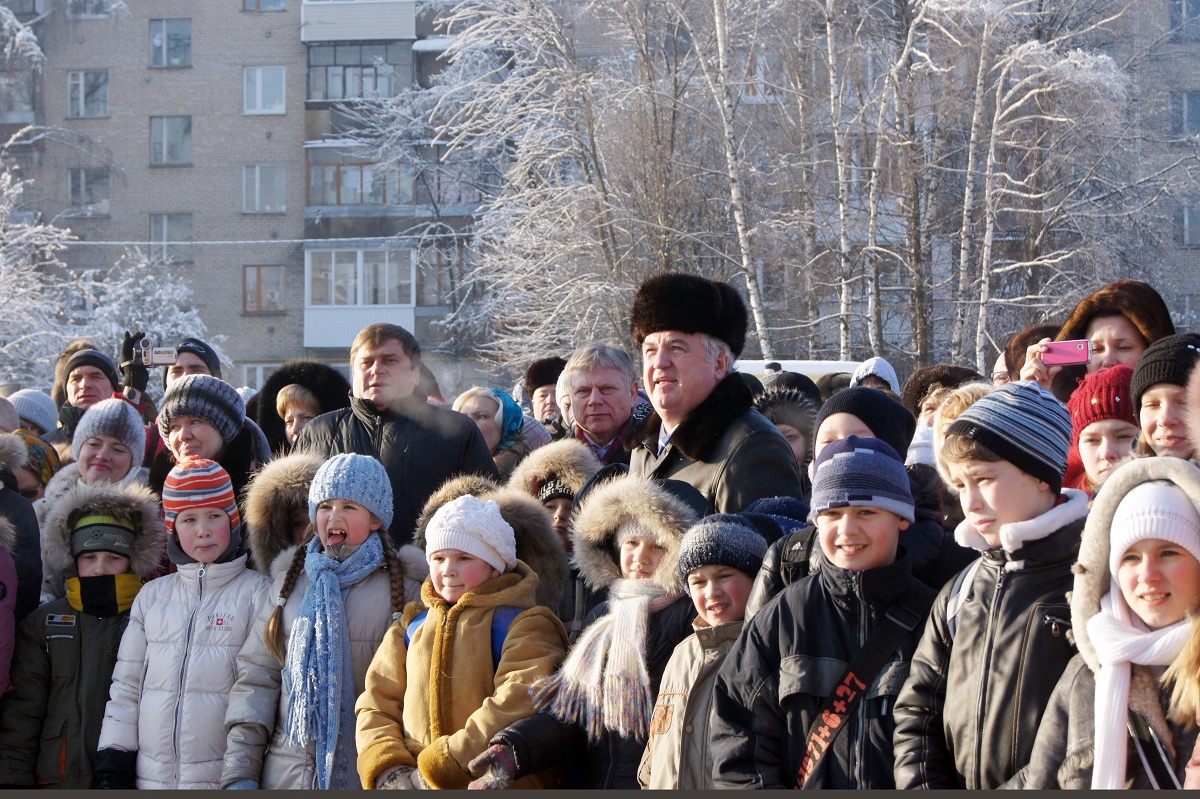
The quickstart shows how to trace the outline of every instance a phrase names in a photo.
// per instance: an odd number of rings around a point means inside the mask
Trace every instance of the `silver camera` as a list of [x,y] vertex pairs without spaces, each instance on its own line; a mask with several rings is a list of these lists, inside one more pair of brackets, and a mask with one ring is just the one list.
[[154,347],[151,340],[143,338],[136,343],[134,351],[135,361],[146,367],[165,366],[174,364],[177,358],[175,347]]

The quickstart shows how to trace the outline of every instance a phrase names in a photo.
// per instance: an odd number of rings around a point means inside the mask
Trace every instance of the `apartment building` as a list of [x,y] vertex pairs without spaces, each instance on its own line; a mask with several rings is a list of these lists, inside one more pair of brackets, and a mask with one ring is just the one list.
[[[26,197],[31,210],[70,229],[81,239],[62,256],[71,269],[100,279],[131,243],[172,264],[189,281],[200,315],[235,365],[230,381],[257,387],[272,368],[288,358],[311,357],[344,366],[348,345],[365,323],[391,321],[414,331],[422,341],[436,343],[437,331],[429,322],[444,314],[446,281],[477,198],[459,189],[452,203],[433,203],[429,181],[416,181],[419,170],[400,163],[383,168],[355,149],[339,106],[364,97],[387,97],[416,84],[422,62],[431,63],[442,49],[436,38],[419,47],[416,0],[9,0],[4,4],[33,25],[46,57],[41,71],[12,81],[0,114],[0,133],[33,123],[61,133],[43,138],[21,157],[24,174],[35,182]],[[426,234],[432,221],[441,235]]]

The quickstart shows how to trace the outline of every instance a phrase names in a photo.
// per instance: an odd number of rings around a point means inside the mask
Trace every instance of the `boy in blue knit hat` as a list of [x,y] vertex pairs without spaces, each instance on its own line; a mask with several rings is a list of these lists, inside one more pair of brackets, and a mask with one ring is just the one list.
[[965,517],[955,532],[959,543],[977,550],[981,556],[944,587],[936,600],[896,709],[896,780],[898,788],[997,789],[1029,761],[1038,725],[1052,692],[1075,650],[1065,636],[1072,625],[1066,599],[1089,505],[1085,492],[1062,488],[1072,434],[1070,413],[1051,393],[1031,380],[1006,384],[974,403],[947,428],[938,468],[950,476]]
[[777,789],[785,788],[886,789],[894,788],[891,710],[935,592],[912,576],[910,556],[899,541],[916,514],[905,466],[896,451],[883,440],[850,436],[825,446],[816,460],[810,517],[817,529],[820,553],[817,571],[785,588],[750,620],[719,671],[713,691],[713,718],[710,742],[716,788]]

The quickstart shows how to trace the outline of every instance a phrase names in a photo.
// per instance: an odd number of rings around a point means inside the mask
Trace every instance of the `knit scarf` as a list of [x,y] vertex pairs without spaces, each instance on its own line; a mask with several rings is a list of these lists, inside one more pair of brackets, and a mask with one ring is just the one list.
[[318,784],[321,789],[358,789],[361,784],[357,774],[354,712],[355,694],[344,598],[350,588],[374,572],[383,560],[382,544],[377,534],[369,536],[365,543],[344,561],[336,561],[322,553],[320,540],[314,537],[307,549],[304,568],[310,582],[291,628],[283,674],[289,693],[285,732],[287,745],[302,747],[315,740]]
[[1178,656],[1190,634],[1191,624],[1188,618],[1158,631],[1147,631],[1134,617],[1124,600],[1117,585],[1113,580],[1109,593],[1100,600],[1101,611],[1087,621],[1088,634],[1095,647],[1100,666],[1096,679],[1094,704],[1095,754],[1091,788],[1096,789],[1124,789],[1126,780],[1127,734],[1131,664],[1167,666]]
[[144,584],[143,579],[138,575],[130,573],[88,577],[82,578],[76,577],[65,580],[66,597],[71,607],[78,611],[87,612],[98,617],[105,618],[129,611],[136,596]]
[[597,741],[606,730],[637,740],[644,740],[648,734],[653,705],[651,680],[645,660],[649,616],[677,599],[678,595],[669,593],[655,581],[619,579],[612,584],[608,599],[611,611],[587,627],[575,644],[557,673],[538,682],[532,689],[535,705],[564,722],[576,723],[584,728],[590,741]]

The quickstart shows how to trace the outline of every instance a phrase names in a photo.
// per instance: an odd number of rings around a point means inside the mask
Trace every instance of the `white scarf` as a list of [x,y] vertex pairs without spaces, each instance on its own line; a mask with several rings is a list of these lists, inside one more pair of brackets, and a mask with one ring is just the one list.
[[1100,670],[1096,677],[1094,708],[1094,763],[1091,787],[1095,789],[1125,789],[1129,693],[1131,678],[1131,665],[1167,666],[1178,656],[1190,634],[1191,624],[1189,618],[1157,631],[1147,631],[1131,612],[1114,580],[1110,582],[1110,592],[1101,599],[1099,612],[1087,621],[1087,630],[1100,662]]

